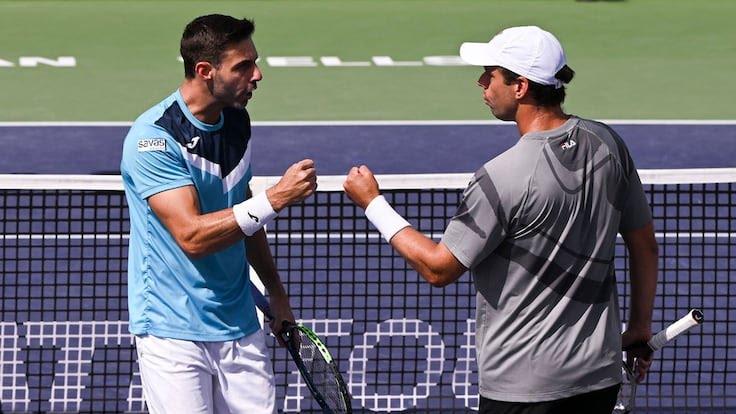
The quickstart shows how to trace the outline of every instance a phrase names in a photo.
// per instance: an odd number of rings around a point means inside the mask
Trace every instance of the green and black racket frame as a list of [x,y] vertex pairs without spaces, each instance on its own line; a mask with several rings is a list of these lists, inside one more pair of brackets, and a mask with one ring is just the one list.
[[[351,398],[346,385],[328,349],[317,335],[309,328],[300,324],[283,321],[283,330],[279,335],[285,344],[302,377],[314,398],[322,409],[324,414],[352,414]],[[255,304],[263,313],[267,319],[273,320],[269,302],[255,286],[251,283],[251,291]]]

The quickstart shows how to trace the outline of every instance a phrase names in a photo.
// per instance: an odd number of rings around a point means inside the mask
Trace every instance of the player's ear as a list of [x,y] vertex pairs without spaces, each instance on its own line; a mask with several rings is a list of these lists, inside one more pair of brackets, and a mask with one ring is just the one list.
[[521,76],[516,79],[514,83],[515,87],[515,96],[517,100],[522,98],[529,93],[529,88],[530,84],[528,79],[522,76]]
[[213,65],[209,62],[205,61],[200,61],[195,64],[194,69],[196,75],[204,80],[211,80],[212,78]]

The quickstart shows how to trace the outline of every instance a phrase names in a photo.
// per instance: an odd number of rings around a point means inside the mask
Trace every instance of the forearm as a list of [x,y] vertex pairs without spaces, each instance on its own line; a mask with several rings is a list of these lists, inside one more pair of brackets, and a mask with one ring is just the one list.
[[389,241],[396,251],[403,256],[412,267],[425,279],[434,286],[441,287],[453,282],[467,270],[458,261],[445,245],[436,243],[431,239],[411,227],[410,223],[400,216],[380,194],[377,183],[371,171],[365,166],[352,168],[343,186],[349,197],[359,206],[365,210],[366,217],[379,231],[385,240]]
[[230,246],[237,242],[242,240],[245,236],[235,219],[231,208],[215,212],[196,216],[185,225],[178,228],[176,236],[177,242],[184,252],[188,255],[195,258],[199,258],[221,250]]
[[230,208],[203,214],[200,208],[198,196],[194,186],[186,186],[165,191],[149,197],[148,204],[159,220],[163,222],[180,248],[189,256],[196,259],[226,248],[241,240],[248,234],[253,234],[276,215],[264,192]]
[[436,243],[418,231],[410,227],[406,227],[399,232],[391,239],[390,243],[399,254],[403,256],[412,267],[428,282],[434,286],[439,287],[445,286],[455,281],[465,270],[457,263],[452,263],[448,261],[448,255],[451,256],[451,254],[444,245]]
[[290,167],[276,185],[263,192],[252,197],[248,187],[246,200],[229,208],[206,214],[201,213],[198,193],[193,184],[160,192],[149,197],[148,204],[172,235],[181,249],[190,257],[199,258],[223,249],[261,230],[264,225],[274,218],[279,210],[294,202],[302,200],[316,189],[316,177],[313,161],[303,160]]
[[636,254],[631,256],[630,262],[631,304],[631,310],[629,320],[629,326],[633,328],[642,328],[646,330],[650,330],[654,298],[656,293],[658,265],[658,255],[656,249]]
[[265,231],[262,229],[251,236],[245,238],[248,263],[256,272],[271,297],[279,296],[286,297],[286,293],[277,270],[275,264],[270,248],[267,241]]
[[[197,241],[203,245],[200,250],[207,254],[227,246],[241,239],[245,236],[250,236],[259,233],[263,233],[262,227],[276,217],[277,213],[274,209],[271,201],[265,192],[252,197],[249,189],[248,194],[249,198],[244,202],[236,204],[231,208],[216,213],[198,216],[201,225],[195,229],[197,234]],[[285,206],[282,199],[277,206],[279,210]],[[266,243],[265,250],[269,250]],[[262,240],[265,244],[265,235]]]

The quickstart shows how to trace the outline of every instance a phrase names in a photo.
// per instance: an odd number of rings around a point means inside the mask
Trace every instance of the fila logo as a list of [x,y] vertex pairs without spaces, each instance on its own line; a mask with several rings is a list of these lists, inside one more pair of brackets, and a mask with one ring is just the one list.
[[259,218],[258,217],[254,215],[249,212],[248,211],[248,216],[257,223],[259,222]]
[[576,146],[576,141],[569,139],[568,141],[564,142],[561,146],[562,150],[565,150],[570,149]]
[[188,144],[187,142],[186,147],[189,149],[194,149],[197,145],[201,137],[197,136],[193,138],[192,139]]

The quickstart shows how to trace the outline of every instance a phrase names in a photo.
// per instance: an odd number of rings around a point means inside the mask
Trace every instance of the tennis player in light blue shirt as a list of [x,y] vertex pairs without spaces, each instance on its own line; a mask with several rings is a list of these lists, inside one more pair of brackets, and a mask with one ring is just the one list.
[[[253,334],[259,327],[248,286],[249,278],[245,244],[237,242],[203,257],[191,256],[181,248],[166,226],[148,204],[149,197],[169,190],[190,186],[196,189],[200,212],[213,212],[229,208],[244,200],[251,175],[247,112],[243,109],[225,108],[222,119],[213,125],[203,123],[193,116],[178,90],[141,116],[132,127],[125,142],[122,167],[124,184],[127,191],[132,226],[129,258],[130,316],[130,331],[135,334],[199,341],[224,341]],[[234,157],[217,159],[218,143],[227,142]]]
[[207,413],[216,412],[275,413],[275,387],[264,334],[259,328],[250,288],[249,266],[254,268],[269,293],[274,318],[272,329],[279,333],[282,322],[295,320],[273,261],[263,228],[281,209],[310,195],[316,187],[316,174],[313,161],[305,159],[292,165],[276,185],[253,197],[250,191],[251,168],[250,119],[245,107],[263,76],[256,64],[257,53],[251,37],[254,30],[252,22],[219,14],[198,17],[185,27],[180,52],[184,59],[185,79],[178,90],[140,116],[132,126],[124,142],[121,170],[130,213],[131,227],[128,271],[130,330],[135,336],[145,400],[151,413]]

